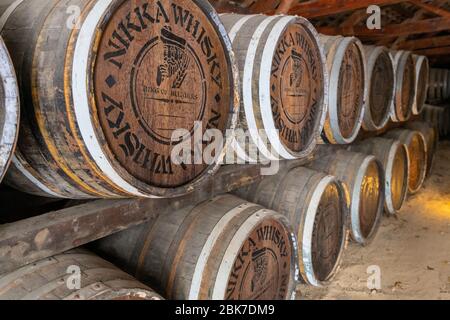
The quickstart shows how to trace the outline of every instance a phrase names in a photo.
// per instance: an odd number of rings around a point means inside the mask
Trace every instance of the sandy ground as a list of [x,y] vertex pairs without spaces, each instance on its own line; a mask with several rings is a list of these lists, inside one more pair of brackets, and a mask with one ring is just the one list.
[[[436,159],[433,172],[426,182],[423,189],[417,194],[410,197],[407,203],[397,217],[384,217],[380,230],[373,242],[368,247],[363,248],[354,244],[349,244],[343,258],[342,266],[336,277],[327,288],[315,288],[299,287],[299,299],[431,299],[450,300],[450,141],[441,143]],[[368,282],[373,283],[377,276],[369,274],[367,269],[377,265],[380,271],[381,289],[369,289]]]

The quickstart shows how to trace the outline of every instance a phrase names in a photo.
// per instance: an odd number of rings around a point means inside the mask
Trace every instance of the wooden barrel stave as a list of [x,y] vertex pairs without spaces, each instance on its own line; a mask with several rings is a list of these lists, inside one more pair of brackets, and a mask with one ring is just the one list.
[[[299,255],[298,260],[301,276],[305,283],[316,286],[323,286],[333,279],[339,267],[342,253],[346,243],[346,217],[347,213],[345,195],[342,185],[333,177],[303,167],[299,167],[265,179],[259,183],[238,191],[237,194],[248,200],[272,209],[285,215],[289,220],[296,230]],[[329,236],[333,233],[334,237]]]
[[408,193],[409,163],[408,154],[408,150],[404,144],[396,140],[380,138],[370,138],[349,147],[350,151],[363,153],[373,155],[378,159],[383,166],[385,177],[385,212],[391,215],[393,215],[399,212],[406,200]]
[[396,80],[394,102],[392,107],[391,120],[394,122],[405,122],[412,116],[412,108],[414,103],[416,86],[415,65],[411,52],[407,51],[390,51],[394,61],[394,67],[396,71]]
[[426,101],[428,89],[429,83],[428,85],[429,77],[429,61],[427,57],[423,56],[413,55],[415,65],[416,79],[416,84],[415,97],[412,112],[413,115],[419,115],[423,110]]
[[[143,197],[170,197],[190,192],[219,168],[219,160],[212,163],[174,165],[171,155],[174,146],[155,140],[136,127],[137,134],[128,131],[132,109],[130,104],[124,110],[125,116],[117,111],[121,105],[107,94],[101,83],[105,80],[109,86],[124,85],[112,76],[112,62],[102,62],[99,57],[110,57],[104,48],[107,36],[121,15],[133,5],[139,5],[134,12],[147,5],[144,0],[139,3],[115,0],[86,2],[79,0],[57,1],[45,0],[36,5],[34,1],[24,0],[13,10],[4,9],[9,15],[4,26],[3,33],[9,46],[14,47],[16,64],[22,68],[17,72],[23,75],[21,82],[27,104],[27,119],[22,125],[28,129],[18,146],[24,160],[16,171],[21,172],[24,177],[16,185],[25,186],[24,191],[49,195],[31,182],[25,176],[33,176],[55,194],[70,198],[118,198],[134,196]],[[161,41],[177,47],[169,38],[184,42],[174,32],[187,33],[176,21],[177,9],[188,10],[204,29],[202,40],[210,42],[210,58],[195,56],[201,49],[191,34],[185,36],[197,52],[192,54],[196,59],[187,58],[187,68],[197,68],[194,64],[197,58],[199,71],[204,60],[212,75],[203,81],[180,81],[180,95],[186,87],[204,83],[203,99],[192,97],[196,107],[206,106],[201,114],[202,130],[217,128],[225,135],[226,128],[235,128],[240,97],[234,90],[238,82],[230,43],[213,9],[206,1],[198,0],[186,7],[186,1],[180,0],[176,8],[166,1],[159,2],[165,14],[164,28],[143,26],[140,32],[163,32],[168,25],[177,30],[165,31],[168,38]],[[67,10],[72,6],[81,8],[80,29],[68,28]],[[137,52],[136,47],[146,40],[135,33],[129,45],[135,47],[128,52]],[[92,51],[86,47],[96,31],[98,38]],[[85,74],[81,66],[85,53],[88,61]],[[172,80],[166,77],[161,80],[161,86],[168,86]],[[18,29],[24,34],[19,42],[14,39]],[[153,122],[152,126],[172,126],[166,122]],[[216,152],[217,160],[223,157],[225,148]],[[186,73],[187,78],[197,76],[195,70]],[[35,171],[23,174],[22,170],[31,166]],[[188,126],[194,123],[189,116],[184,118]],[[155,111],[159,106],[155,102],[148,107]],[[125,77],[134,75],[127,71],[118,74]],[[226,137],[225,146],[229,145],[232,138]],[[113,55],[111,59],[117,64],[117,56]],[[116,41],[125,40],[116,34]],[[27,25],[20,26],[21,21],[28,21]],[[133,22],[140,21],[136,13]],[[88,81],[74,80],[80,78],[86,77]],[[111,76],[102,77],[111,70]],[[85,97],[88,92],[95,96]],[[131,64],[123,63],[128,69]],[[174,121],[173,128],[179,127]],[[132,32],[137,32],[135,24]],[[173,105],[179,103],[170,100]]]
[[[170,299],[208,300],[213,299],[290,299],[294,291],[295,261],[295,250],[288,220],[283,216],[230,195],[224,195],[198,205],[182,209],[169,215],[164,215],[149,223],[120,233],[99,241],[95,246],[97,250],[125,269],[134,274],[145,283],[151,283],[154,288]],[[265,230],[279,235],[278,245],[274,245],[267,241],[260,241],[255,234],[258,229],[260,233]],[[262,269],[252,269],[258,261],[263,262]],[[278,256],[283,251],[284,257]],[[255,259],[249,262],[247,258]],[[241,256],[242,251],[246,256]]]
[[[323,126],[325,115],[324,102],[327,96],[325,58],[318,42],[318,33],[306,19],[290,16],[274,16],[222,14],[221,18],[232,40],[240,71],[242,103],[240,120],[242,129],[250,131],[250,143],[254,145],[249,150],[258,150],[262,160],[294,159],[308,156],[315,147],[315,142]],[[293,98],[280,92],[282,85],[288,86],[294,95],[306,85],[305,92],[314,92],[314,97],[305,101]],[[294,69],[295,57],[304,54],[309,55],[310,59],[306,63],[312,65],[305,68],[302,63]],[[259,160],[241,152],[236,152],[240,158]],[[242,143],[243,139],[238,132],[238,148],[246,150]],[[289,67],[284,70],[277,65],[286,63]],[[292,72],[282,76],[281,72]],[[315,73],[307,73],[311,68]]]
[[367,88],[365,95],[365,111],[362,126],[365,131],[377,131],[385,127],[390,118],[391,108],[394,99],[395,87],[395,76],[394,63],[387,48],[378,46],[364,46],[366,60],[367,80],[366,78]]
[[362,245],[367,245],[377,233],[384,206],[384,175],[382,166],[375,157],[358,153],[350,152],[337,148],[324,147],[319,151],[320,156],[308,166],[315,170],[322,171],[335,176],[342,182],[346,189],[348,211],[349,209],[348,223],[351,236],[353,240]]
[[409,193],[412,194],[417,193],[421,188],[424,182],[426,176],[427,160],[427,155],[426,142],[425,138],[421,132],[417,131],[406,130],[399,129],[388,132],[385,137],[398,140],[406,145],[408,149],[410,165],[409,163],[410,170],[409,185]]
[[[77,249],[38,262],[21,268],[13,272],[0,276],[0,300],[161,300],[162,298],[146,286],[140,283],[110,263],[82,249]],[[69,277],[80,269],[81,289],[70,289],[68,284],[74,284]]]
[[323,136],[327,142],[335,144],[348,144],[353,142],[356,138],[360,130],[364,113],[364,98],[366,87],[366,83],[365,56],[362,44],[357,38],[353,37],[330,36],[320,35],[320,40],[325,52],[327,56],[327,65],[329,76],[329,89],[328,114],[324,127]]

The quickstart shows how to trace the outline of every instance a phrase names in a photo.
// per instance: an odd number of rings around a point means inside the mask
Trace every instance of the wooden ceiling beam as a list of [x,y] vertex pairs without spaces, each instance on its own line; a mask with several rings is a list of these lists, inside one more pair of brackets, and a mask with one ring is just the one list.
[[424,3],[420,0],[408,0],[411,4],[415,4],[414,5],[423,9],[428,12],[433,13],[439,16],[450,19],[450,12],[446,10],[439,7],[440,6]]
[[441,47],[446,46],[450,46],[450,36],[438,36],[436,37],[428,37],[420,39],[410,40],[404,42],[398,45],[399,50],[400,49],[413,51],[416,50],[431,48]]
[[444,18],[432,18],[434,19],[429,19],[405,23],[388,25],[378,30],[370,30],[365,26],[357,26],[352,28],[330,27],[324,27],[318,28],[319,32],[329,35],[361,36],[368,37],[384,37],[388,35],[394,37],[406,36],[408,35],[429,33],[441,31],[450,29],[450,19]]
[[381,6],[394,4],[404,2],[400,0],[310,0],[310,1],[299,3],[295,5],[290,9],[289,14],[297,14],[306,18],[314,18],[337,14],[360,9],[365,9],[371,5],[377,5]]
[[414,52],[417,54],[428,56],[446,56],[450,54],[450,46],[447,46],[445,47],[434,48],[428,49],[418,50]]
[[299,1],[297,0],[281,0],[280,4],[276,11],[277,14],[288,14],[293,5]]

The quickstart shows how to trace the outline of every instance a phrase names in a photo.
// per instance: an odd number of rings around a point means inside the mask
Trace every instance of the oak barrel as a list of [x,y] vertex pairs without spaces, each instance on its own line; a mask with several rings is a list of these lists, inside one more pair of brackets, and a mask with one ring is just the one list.
[[[219,161],[195,163],[174,161],[172,154],[181,144],[194,142],[194,132],[202,138],[207,129],[218,129],[224,136],[226,129],[234,129],[238,117],[239,97],[236,91],[237,81],[230,41],[212,6],[206,0],[162,0],[157,2],[146,0],[69,0],[65,1],[47,0],[4,0],[0,7],[1,33],[10,52],[18,75],[24,114],[18,146],[18,155],[8,181],[12,186],[33,194],[73,199],[139,197],[170,197],[190,192],[219,168]],[[215,155],[218,161],[225,152],[219,148]],[[76,8],[80,9],[79,20],[74,19],[77,15]],[[211,141],[203,143],[205,148],[211,145]]]
[[260,204],[283,214],[289,219],[297,234],[298,262],[302,279],[308,284],[316,286],[326,285],[336,273],[340,265],[341,257],[347,239],[346,218],[347,214],[345,192],[341,184],[335,177],[303,167],[298,167],[278,174],[272,177],[268,177],[257,184],[239,190],[237,194],[250,201]]
[[351,152],[336,148],[325,146],[319,150],[319,155],[316,160],[309,165],[312,169],[325,172],[336,177],[342,182],[346,189],[347,204],[349,213],[348,216],[348,223],[351,237],[356,242],[362,245],[367,245],[375,235],[378,230],[381,216],[382,216],[384,204],[384,175],[382,165],[374,156]]
[[312,25],[304,18],[292,16],[275,16],[253,15],[222,14],[221,19],[231,39],[240,71],[242,101],[240,122],[242,131],[249,131],[251,146],[243,146],[242,132],[236,133],[238,157],[258,161],[246,150],[256,148],[262,158],[272,160],[301,158],[307,156],[313,151],[318,137],[322,131],[326,108],[325,104],[328,94],[326,65],[318,34]]
[[12,159],[17,141],[19,125],[20,110],[19,91],[15,71],[8,51],[2,38],[0,36],[0,182],[1,182]]
[[295,247],[288,220],[284,216],[255,204],[250,203],[231,195],[223,195],[196,206],[192,205],[167,215],[163,215],[148,223],[122,232],[99,241],[96,245],[97,250],[103,255],[157,290],[160,294],[169,299],[182,300],[260,300],[290,299],[294,293],[295,273]]
[[439,135],[438,131],[437,126],[432,123],[417,121],[407,123],[407,129],[413,130],[421,132],[425,138],[426,143],[427,155],[427,163],[426,176],[430,175],[433,167],[435,155],[436,154],[439,142]]
[[23,267],[13,272],[0,276],[0,300],[161,300],[162,298],[153,291],[110,263],[85,250],[77,249]]
[[425,180],[427,168],[427,146],[425,138],[421,132],[401,129],[397,129],[387,133],[385,137],[398,140],[407,146],[409,155],[410,166],[409,177],[409,193],[413,194],[418,192],[421,188]]
[[395,71],[392,59],[387,48],[379,46],[364,46],[367,77],[367,89],[365,93],[365,111],[362,126],[366,131],[376,131],[385,127],[390,118],[391,108],[393,102],[395,89]]
[[429,61],[427,57],[418,55],[413,55],[415,66],[416,80],[416,84],[415,97],[412,112],[413,115],[419,115],[423,110],[426,101],[428,89],[429,75]]
[[329,75],[329,86],[328,115],[324,126],[323,137],[326,142],[334,144],[348,144],[353,142],[356,138],[360,130],[364,113],[364,98],[366,87],[366,83],[364,49],[360,40],[354,37],[330,36],[320,35],[320,39],[327,57],[327,67]]
[[414,60],[411,51],[391,51],[391,54],[394,61],[394,66],[396,74],[396,79],[394,101],[391,113],[391,120],[394,122],[405,122],[412,116],[412,108],[414,103],[416,86],[416,77]]
[[370,138],[349,147],[350,151],[363,153],[373,155],[379,160],[382,165],[384,170],[385,192],[385,203],[384,208],[386,213],[393,215],[399,212],[406,200],[408,194],[409,160],[408,149],[404,144],[396,140],[380,138]]
[[439,135],[443,137],[447,136],[450,132],[450,107],[440,106],[426,105],[423,112],[422,117],[423,121],[428,122],[436,126],[437,126]]
[[449,70],[443,69],[431,68],[429,78],[429,86],[427,100],[430,104],[431,103],[441,102],[449,97],[450,93],[450,75]]

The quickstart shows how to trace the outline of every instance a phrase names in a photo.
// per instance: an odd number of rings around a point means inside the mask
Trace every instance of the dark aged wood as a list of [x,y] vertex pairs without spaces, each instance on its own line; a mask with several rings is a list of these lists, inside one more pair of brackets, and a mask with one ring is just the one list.
[[[13,272],[0,276],[0,300],[161,300],[162,298],[153,291],[110,263],[85,250],[78,249],[66,253],[42,260],[19,269]],[[70,275],[79,271],[81,289],[72,290],[68,285],[77,285],[76,281],[71,281]]]
[[388,132],[385,137],[399,140],[407,146],[409,154],[409,165],[410,169],[409,174],[409,193],[413,194],[418,192],[421,188],[425,180],[427,169],[427,154],[426,141],[424,135],[419,131],[415,131],[402,129],[399,129]]
[[335,144],[345,144],[353,142],[357,135],[361,127],[362,114],[363,110],[366,79],[364,63],[364,55],[362,43],[356,38],[333,37],[321,35],[321,42],[327,56],[327,66],[329,74],[329,91],[328,114],[324,129],[324,137],[326,141]]
[[408,154],[408,150],[404,144],[396,140],[377,138],[369,138],[348,147],[350,151],[363,153],[375,156],[380,162],[383,165],[385,181],[385,203],[384,208],[386,213],[391,214],[396,214],[402,207],[406,199],[408,192],[409,163]]
[[[12,169],[8,182],[15,187],[34,194],[78,199],[159,196],[169,197],[191,192],[220,167],[219,163],[195,165],[187,162],[177,166],[169,156],[182,137],[188,144],[194,141],[194,121],[199,120],[202,125],[197,136],[202,136],[206,129],[218,129],[225,136],[225,130],[236,125],[239,98],[235,91],[237,79],[229,41],[213,8],[205,0],[185,1],[112,0],[107,8],[104,1],[69,0],[65,1],[45,0],[41,1],[25,0],[7,17],[2,33],[8,47],[12,53],[22,91],[22,99],[25,116],[21,126],[21,135],[18,148],[18,164]],[[70,27],[70,9],[80,7],[79,29]],[[177,141],[171,143],[170,138],[175,129],[187,129],[178,135]],[[3,15],[12,1],[6,0],[0,8]],[[225,151],[219,149],[214,156],[221,157]],[[203,144],[204,148],[212,145],[210,141]],[[83,68],[84,54],[87,60]],[[98,27],[89,29],[90,25]]]
[[269,177],[254,185],[238,190],[236,194],[248,200],[262,205],[285,215],[294,227],[297,235],[297,243],[299,254],[298,261],[302,278],[305,283],[316,286],[323,286],[332,279],[340,264],[340,259],[346,243],[347,235],[346,221],[347,215],[345,191],[342,186],[334,177],[302,167],[289,170],[284,170],[275,176]]
[[445,69],[440,69],[432,68],[430,69],[429,82],[427,101],[430,103],[437,102],[441,102],[447,99],[450,95],[450,75],[449,70]]
[[159,217],[154,221],[125,231],[99,241],[93,245],[101,254],[154,288],[168,299],[185,300],[274,300],[290,299],[294,290],[295,260],[294,245],[287,219],[279,214],[231,195],[227,194],[212,199],[198,205],[192,205]]
[[1,182],[12,159],[17,142],[20,112],[19,91],[14,68],[8,51],[1,37],[0,38],[0,182]]
[[426,105],[423,112],[422,117],[423,120],[430,123],[434,125],[438,128],[438,132],[441,137],[447,136],[450,132],[450,107],[442,106],[436,106]]
[[380,129],[385,126],[388,121],[394,96],[395,73],[392,59],[390,58],[388,48],[377,46],[364,46],[367,77],[367,88],[365,98],[365,113],[362,125],[363,129],[370,131],[375,131]]
[[[192,194],[173,199],[142,199],[120,200],[100,200],[79,205],[10,224],[0,225],[0,273],[9,272],[19,267],[66,251],[91,242],[128,228],[156,218],[156,217],[195,203],[199,203],[217,195],[229,192],[256,182],[263,178],[261,174],[261,166],[257,165],[242,166],[224,166],[215,177],[209,179],[202,187]],[[312,159],[308,159],[298,161],[280,162],[280,170],[303,165]]]
[[416,94],[412,112],[413,112],[413,115],[417,115],[421,114],[426,101],[428,89],[429,81],[429,74],[430,70],[428,58],[424,56],[413,55],[415,65],[416,77]]
[[[274,154],[286,159],[298,158],[306,156],[312,151],[317,135],[321,132],[324,110],[323,103],[327,97],[325,61],[321,51],[318,36],[312,25],[303,18],[284,16],[271,17],[260,15],[247,16],[232,14],[222,14],[221,18],[231,38],[240,70],[242,101],[240,123],[244,130],[250,129],[263,138],[264,132],[274,135],[284,152],[276,150],[277,143],[269,142],[266,147],[275,146]],[[274,36],[269,37],[274,31]]]
[[335,176],[343,182],[347,192],[347,203],[349,210],[349,229],[353,240],[363,245],[367,245],[373,238],[378,230],[380,219],[383,212],[384,200],[384,182],[383,169],[381,164],[375,157],[359,153],[349,152],[341,149],[341,148],[328,145],[329,146],[322,146],[318,152],[317,159],[307,166],[315,170],[322,171]]

